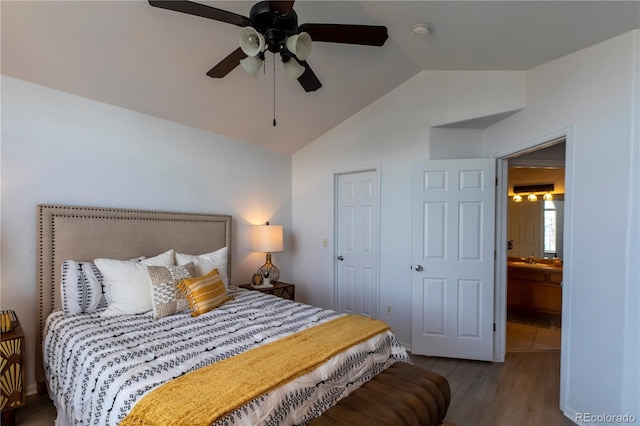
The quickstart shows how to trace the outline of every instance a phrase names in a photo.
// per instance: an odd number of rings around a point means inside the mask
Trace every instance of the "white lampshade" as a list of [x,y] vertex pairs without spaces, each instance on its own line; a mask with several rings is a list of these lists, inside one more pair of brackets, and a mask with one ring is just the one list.
[[513,201],[516,202],[522,202],[522,197],[518,194],[517,194],[513,196]]
[[239,61],[243,69],[249,74],[254,77],[257,77],[259,71],[262,66],[264,61],[257,56],[249,56]]
[[283,227],[280,225],[258,225],[253,227],[253,250],[259,252],[268,253],[279,252],[283,251]]
[[283,62],[283,66],[287,75],[292,79],[298,79],[305,71],[305,67],[299,64],[295,59],[291,58],[287,62]]
[[532,194],[529,194],[527,198],[529,202],[530,201],[533,202],[537,201],[537,197],[536,194],[530,193]]
[[254,28],[250,27],[246,27],[241,30],[240,36],[240,46],[243,52],[250,57],[255,56],[263,50],[265,45],[265,40],[263,35],[257,32]]
[[312,44],[312,40],[309,34],[305,32],[301,32],[301,33],[288,37],[286,41],[286,45],[288,50],[292,53],[300,60],[306,60],[309,56],[311,52]]

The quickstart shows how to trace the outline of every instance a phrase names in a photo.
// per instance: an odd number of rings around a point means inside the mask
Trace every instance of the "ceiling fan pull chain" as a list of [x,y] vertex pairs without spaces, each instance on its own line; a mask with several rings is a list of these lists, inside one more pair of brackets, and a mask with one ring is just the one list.
[[276,117],[275,119],[276,114],[275,110],[276,106],[276,97],[275,76],[275,72],[276,68],[275,66],[276,58],[274,53],[273,58],[273,126],[276,127]]

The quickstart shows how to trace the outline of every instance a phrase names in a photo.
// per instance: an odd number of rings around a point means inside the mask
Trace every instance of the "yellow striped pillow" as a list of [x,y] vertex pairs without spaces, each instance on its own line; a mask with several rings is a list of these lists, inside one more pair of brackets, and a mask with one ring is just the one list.
[[210,272],[203,276],[192,278],[183,278],[176,287],[184,293],[192,312],[192,316],[194,317],[209,311],[219,306],[232,298],[228,296],[227,291],[217,269],[210,270]]

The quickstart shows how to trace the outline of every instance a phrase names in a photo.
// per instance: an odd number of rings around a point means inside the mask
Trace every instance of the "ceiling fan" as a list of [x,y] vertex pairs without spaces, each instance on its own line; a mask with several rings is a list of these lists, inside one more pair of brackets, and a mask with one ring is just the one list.
[[293,6],[295,1],[260,1],[251,8],[249,17],[190,1],[148,0],[151,6],[198,16],[235,25],[243,28],[240,35],[240,46],[206,73],[213,78],[222,78],[239,65],[252,75],[256,76],[264,60],[264,52],[268,50],[274,54],[280,54],[286,73],[292,77],[297,79],[306,92],[318,90],[322,85],[306,60],[310,53],[312,41],[377,46],[382,46],[388,38],[387,29],[383,26],[340,24],[310,23],[298,25],[298,18]]

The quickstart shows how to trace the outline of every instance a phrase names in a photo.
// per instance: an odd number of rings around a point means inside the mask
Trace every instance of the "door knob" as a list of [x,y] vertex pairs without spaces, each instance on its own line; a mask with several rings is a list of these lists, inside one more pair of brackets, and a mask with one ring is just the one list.
[[336,258],[340,261],[343,261],[344,259],[345,258],[341,255]]
[[423,265],[416,265],[414,269],[419,272],[423,271],[424,270],[422,266]]

